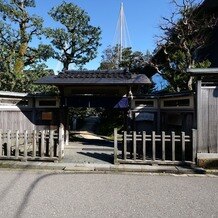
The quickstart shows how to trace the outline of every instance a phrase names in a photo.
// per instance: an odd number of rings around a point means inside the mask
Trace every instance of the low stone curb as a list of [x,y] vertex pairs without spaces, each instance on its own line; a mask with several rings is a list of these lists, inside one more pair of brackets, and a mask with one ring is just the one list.
[[214,170],[210,169],[211,170],[206,170],[206,174],[210,174],[217,175],[218,177],[218,169]]
[[121,164],[117,165],[109,164],[89,164],[83,163],[85,164],[68,163],[34,162],[29,161],[27,162],[7,161],[3,161],[1,162],[0,163],[0,168],[19,169],[26,170],[30,169],[37,170],[49,170],[69,172],[110,172],[119,173],[124,172],[147,173],[156,173],[179,174],[211,174],[218,175],[218,170],[203,170],[205,169],[195,167],[191,168],[186,168],[178,166],[153,165],[133,165]]
[[121,165],[103,164],[72,164],[65,167],[64,171],[91,171],[118,172],[148,172],[167,173],[178,173],[178,171],[175,167],[169,166],[171,167],[152,166],[134,165]]

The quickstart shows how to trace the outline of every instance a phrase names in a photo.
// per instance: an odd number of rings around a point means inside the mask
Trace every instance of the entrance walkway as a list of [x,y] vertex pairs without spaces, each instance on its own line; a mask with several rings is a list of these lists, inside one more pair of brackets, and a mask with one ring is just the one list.
[[69,142],[69,145],[65,147],[65,151],[64,152],[65,154],[63,160],[60,162],[67,163],[81,163],[100,164],[104,164],[113,163],[113,142],[104,139],[98,136],[93,133],[86,131],[77,131],[79,132],[74,132],[72,135],[72,142]]
[[70,133],[70,140],[69,145],[65,147],[64,154],[65,154],[63,160],[60,162],[67,163],[78,163],[87,164],[85,163],[92,164],[112,164],[114,159],[113,154],[113,142],[107,140],[95,134],[94,133],[95,130],[99,122],[99,117],[97,116],[89,116],[84,119],[84,123],[82,127],[81,127],[79,131],[74,131]]

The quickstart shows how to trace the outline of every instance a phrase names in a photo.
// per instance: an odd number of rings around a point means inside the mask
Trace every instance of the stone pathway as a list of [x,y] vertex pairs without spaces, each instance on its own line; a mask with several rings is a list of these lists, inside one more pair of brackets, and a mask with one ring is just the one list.
[[99,117],[95,116],[91,116],[86,118],[85,117],[84,124],[80,129],[79,131],[75,131],[71,132],[71,141],[68,146],[65,147],[65,152],[64,150],[65,155],[62,161],[64,163],[87,164],[112,164],[113,162],[113,142],[111,142],[93,133],[99,121]]
[[113,163],[113,142],[108,141],[90,132],[86,131],[80,131],[75,133],[74,134],[74,141],[69,143],[69,145],[65,147],[65,155],[62,161],[64,163],[83,163],[100,164],[104,164]]
[[74,134],[76,136],[79,138],[85,139],[90,140],[88,139],[93,140],[104,140],[103,138],[99,136],[94,134],[94,133],[87,131],[75,131]]

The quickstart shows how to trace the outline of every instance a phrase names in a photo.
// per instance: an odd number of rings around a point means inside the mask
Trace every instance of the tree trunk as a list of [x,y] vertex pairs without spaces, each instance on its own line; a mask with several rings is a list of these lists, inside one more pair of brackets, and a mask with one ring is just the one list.
[[22,12],[24,13],[24,17],[22,17],[19,23],[20,39],[20,44],[18,52],[18,57],[16,58],[14,70],[16,75],[21,75],[23,73],[24,67],[25,59],[24,59],[27,52],[28,45],[29,39],[26,32],[28,20],[28,16],[27,15],[24,11],[24,1],[21,1],[20,6],[21,9],[22,7]]
[[69,68],[69,64],[71,63],[67,62],[63,62],[63,70],[68,70]]
[[16,74],[16,75],[21,74],[23,73],[24,67],[24,61],[25,63],[24,57],[26,53],[27,49],[27,43],[25,42],[23,43],[21,43],[19,50],[17,59],[16,60],[14,70]]

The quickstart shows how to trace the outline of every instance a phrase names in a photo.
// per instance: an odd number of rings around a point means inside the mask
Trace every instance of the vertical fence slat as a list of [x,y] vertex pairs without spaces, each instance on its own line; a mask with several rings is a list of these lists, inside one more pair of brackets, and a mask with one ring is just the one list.
[[45,152],[44,154],[47,158],[50,154],[50,152],[49,141],[50,131],[48,130],[46,130],[45,133]]
[[161,142],[162,146],[162,160],[165,161],[166,157],[165,146],[166,148],[165,143],[165,133],[163,130],[161,134],[161,138],[162,144]]
[[10,157],[11,155],[11,132],[9,129],[7,132],[7,157]]
[[32,140],[33,142],[33,146],[32,157],[36,157],[36,153],[37,139],[37,134],[36,130],[33,130],[33,140]]
[[61,159],[64,155],[64,148],[65,142],[64,129],[64,125],[61,125],[60,129],[61,127],[62,137],[61,135],[62,139],[61,147],[59,148],[61,148],[60,153],[60,157]]
[[44,157],[45,143],[45,132],[43,129],[41,132],[41,146],[40,153],[40,157]]
[[182,162],[185,162],[185,132],[183,132],[181,133],[181,137],[182,151]]
[[144,162],[146,159],[146,133],[144,130],[142,133],[142,148],[143,152],[142,150],[143,154],[143,158],[142,158]]
[[62,154],[64,147],[64,127],[62,123],[59,128],[59,153],[58,157],[59,155],[59,160],[61,160],[63,156],[63,152]]
[[24,158],[27,158],[27,153],[28,139],[28,132],[26,129],[24,132]]
[[69,131],[67,129],[65,132],[66,136],[65,145],[68,146],[69,144]]
[[0,158],[3,154],[2,149],[2,144],[3,140],[2,139],[2,134],[3,136],[1,129],[0,131]]
[[123,159],[126,160],[127,158],[127,133],[125,130],[123,133]]
[[171,135],[172,151],[172,161],[175,161],[175,132],[172,132]]
[[54,130],[50,130],[49,137],[49,146],[50,152],[49,150],[50,156],[51,157],[55,156],[54,155]]
[[156,148],[155,135],[155,131],[152,131],[152,160],[155,161],[156,157]]
[[19,156],[19,130],[17,130],[16,133],[16,137],[15,141],[16,139],[15,144],[15,158],[18,158]]
[[136,142],[137,144],[136,139],[136,131],[133,131],[132,139],[133,147],[133,157],[135,161],[136,159]]
[[197,148],[197,130],[193,129],[192,130],[192,161],[195,162],[196,162]]
[[117,128],[114,128],[114,164],[117,164],[118,163],[118,159],[117,155],[119,154],[117,154],[118,150],[117,137]]

